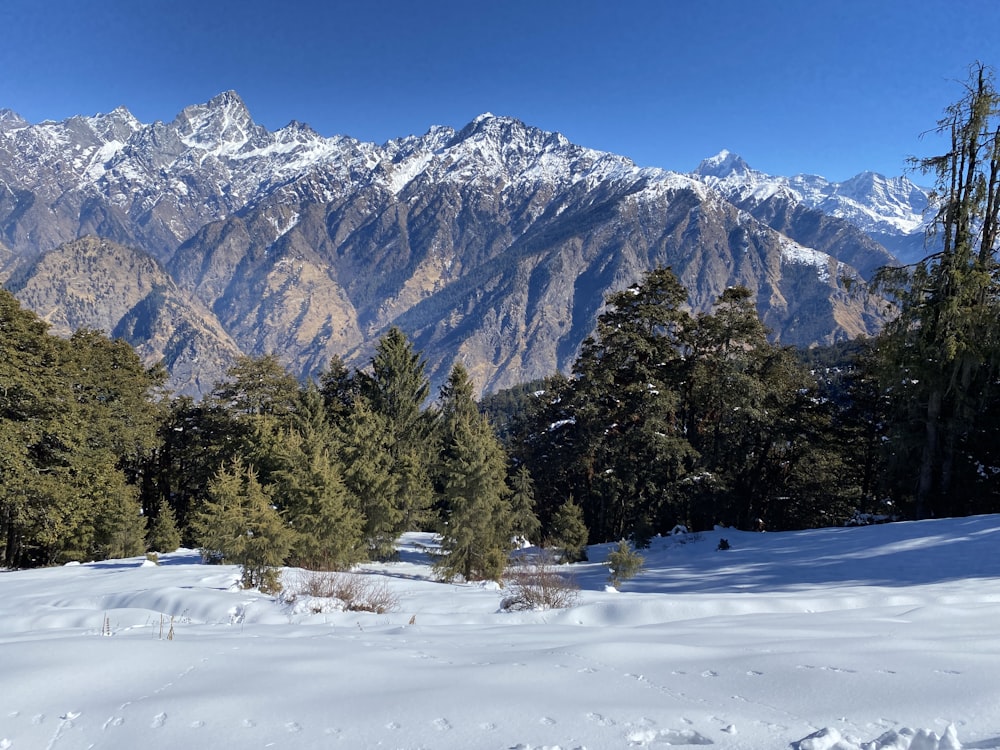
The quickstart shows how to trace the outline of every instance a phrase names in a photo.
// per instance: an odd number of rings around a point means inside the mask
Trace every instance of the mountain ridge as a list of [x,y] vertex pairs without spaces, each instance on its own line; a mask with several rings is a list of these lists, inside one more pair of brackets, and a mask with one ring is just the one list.
[[[670,265],[691,291],[692,309],[705,310],[728,285],[744,284],[757,294],[760,315],[785,344],[827,342],[876,330],[883,316],[876,302],[849,293],[843,278],[861,279],[893,257],[853,223],[809,205],[787,178],[764,178],[734,154],[718,162],[715,175],[637,166],[627,157],[587,148],[513,118],[484,113],[459,130],[444,126],[377,145],[342,136],[324,137],[296,120],[273,132],[255,123],[237,92],[224,92],[203,104],[186,107],[169,123],[140,124],[123,106],[108,114],[30,125],[13,113],[0,117],[0,238],[11,252],[0,256],[0,280],[17,286],[22,299],[39,306],[59,281],[46,278],[45,256],[66,254],[66,245],[90,234],[153,258],[171,280],[171,311],[182,310],[216,332],[200,345],[215,358],[232,347],[252,356],[276,351],[297,376],[313,377],[334,354],[363,367],[379,334],[400,324],[425,352],[433,380],[441,383],[455,359],[465,361],[481,390],[490,390],[568,369],[581,342],[592,330],[607,293],[634,282],[655,265]],[[99,309],[83,324],[140,337],[154,329],[112,302],[117,292],[92,288]],[[188,372],[178,390],[200,395],[209,376],[195,378]],[[148,355],[164,350],[165,327]],[[145,306],[163,316],[167,307],[150,302]],[[205,373],[225,370],[215,361]]]

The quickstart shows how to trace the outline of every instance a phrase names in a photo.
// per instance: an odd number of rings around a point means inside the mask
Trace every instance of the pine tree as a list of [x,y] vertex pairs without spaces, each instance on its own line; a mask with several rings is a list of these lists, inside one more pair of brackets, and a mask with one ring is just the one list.
[[377,560],[390,560],[396,555],[396,539],[405,529],[406,514],[396,496],[396,479],[393,474],[394,459],[391,453],[387,420],[372,410],[364,399],[358,399],[345,427],[341,440],[344,470],[343,479],[363,520],[363,533],[368,557]]
[[338,466],[331,457],[329,450],[316,432],[307,432],[305,436],[290,430],[284,437],[278,461],[279,467],[274,476],[276,497],[280,498],[282,514],[295,535],[290,549],[290,560],[295,565],[316,570],[343,570],[363,559],[366,554],[363,542],[363,519],[352,502]]
[[554,547],[560,551],[563,562],[577,562],[587,560],[586,548],[588,540],[588,530],[585,524],[581,507],[575,503],[571,497],[559,507],[552,520],[550,535],[547,544]]
[[513,476],[511,483],[511,497],[512,531],[515,537],[526,541],[536,543],[540,542],[541,524],[535,512],[534,483],[530,473],[525,466],[520,466]]
[[997,474],[983,471],[984,449],[1000,441],[996,425],[983,421],[997,398],[996,375],[1000,362],[1000,276],[996,254],[1000,246],[1000,99],[991,70],[979,63],[972,68],[965,95],[947,109],[937,131],[950,139],[950,149],[943,155],[917,161],[917,167],[934,174],[938,182],[931,202],[938,207],[934,227],[941,249],[913,266],[882,271],[883,288],[896,293],[900,314],[886,328],[878,344],[883,366],[882,384],[891,401],[888,468],[892,490],[899,500],[912,501],[913,513],[918,517],[970,512],[967,498],[1000,497]]
[[394,498],[402,518],[401,531],[421,527],[425,523],[433,498],[431,467],[434,450],[433,414],[422,409],[430,393],[430,384],[425,372],[425,362],[419,352],[414,352],[410,341],[400,329],[393,327],[380,339],[371,363],[372,374],[358,373],[358,391],[373,411],[386,421],[386,446],[392,458],[390,472],[396,485]]
[[464,367],[457,363],[441,393],[442,449],[439,471],[442,511],[441,556],[434,567],[444,580],[460,576],[466,580],[500,580],[512,548],[513,524],[509,490],[506,484],[507,458],[485,417],[480,414],[473,398],[472,384]]
[[673,527],[679,514],[677,483],[685,474],[694,453],[680,425],[678,388],[682,378],[681,336],[691,321],[689,315],[682,307],[688,294],[670,270],[662,268],[650,272],[642,282],[607,297],[607,309],[599,318],[596,336],[585,341],[574,367],[575,379],[569,384],[562,407],[570,411],[558,432],[550,431],[552,437],[562,439],[570,449],[564,455],[571,463],[567,491],[577,498],[594,539],[647,538],[662,526]]
[[146,547],[151,551],[167,553],[177,550],[181,545],[181,537],[173,510],[167,502],[161,499],[157,507],[155,516],[150,526],[147,538]]
[[203,557],[210,560],[240,565],[242,569],[242,585],[247,588],[258,588],[265,593],[274,593],[281,589],[275,568],[283,564],[294,537],[271,504],[269,493],[258,481],[254,470],[237,460],[230,467],[221,469],[207,488],[208,497],[192,520],[192,529]]

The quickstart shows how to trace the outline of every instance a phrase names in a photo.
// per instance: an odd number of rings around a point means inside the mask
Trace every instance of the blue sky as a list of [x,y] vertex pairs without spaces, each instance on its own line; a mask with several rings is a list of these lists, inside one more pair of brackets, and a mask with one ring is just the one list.
[[177,0],[1,0],[0,5],[0,108],[11,108],[32,122],[107,111],[124,104],[142,121],[171,120],[180,109],[231,88],[239,92],[256,120],[272,130],[299,119],[325,135],[343,134],[374,142],[425,131],[434,124],[460,127],[484,111],[513,116],[547,130],[558,130],[580,145],[625,154],[641,165],[687,171],[723,147],[740,154],[754,167],[773,174],[815,173],[840,180],[867,169],[894,175],[904,172],[906,156],[935,153],[937,143],[921,136],[961,92],[959,84],[975,60],[1000,67],[1000,3],[995,0],[547,0],[365,0],[359,1]]

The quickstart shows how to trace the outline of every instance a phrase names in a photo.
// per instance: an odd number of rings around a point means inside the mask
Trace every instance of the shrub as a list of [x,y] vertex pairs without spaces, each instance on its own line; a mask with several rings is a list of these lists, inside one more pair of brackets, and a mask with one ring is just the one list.
[[616,588],[624,581],[635,577],[642,569],[644,562],[644,557],[633,549],[627,540],[621,540],[616,548],[610,552],[607,561],[610,568],[609,582]]
[[523,558],[510,565],[505,572],[503,582],[508,593],[501,603],[501,609],[511,611],[541,610],[567,608],[573,606],[577,601],[579,588],[570,578],[557,572],[550,557],[544,554],[535,558]]
[[722,551],[728,550],[731,548],[730,544],[727,539],[721,537],[718,543],[717,550]]
[[[398,609],[398,596],[390,590],[385,581],[375,577],[343,572],[315,571],[303,571],[294,582],[286,587],[285,601],[291,603],[302,597],[316,600],[337,601],[340,605],[332,608],[355,612],[361,611],[382,614]],[[319,601],[311,605],[312,611],[316,613],[329,610],[324,603]]]

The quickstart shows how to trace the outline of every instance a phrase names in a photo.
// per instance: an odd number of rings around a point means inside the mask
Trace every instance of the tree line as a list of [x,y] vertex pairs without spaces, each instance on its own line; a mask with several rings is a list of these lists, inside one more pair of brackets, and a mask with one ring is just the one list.
[[285,371],[276,355],[239,358],[209,395],[199,401],[169,396],[162,367],[145,368],[129,345],[87,329],[61,340],[5,290],[0,292],[0,565],[18,567],[132,555],[189,544],[211,559],[242,564],[245,585],[271,588],[278,565],[341,570],[363,560],[392,558],[399,533],[409,530],[437,531],[442,541],[437,567],[442,578],[499,578],[518,539],[557,548],[564,559],[580,559],[587,543],[632,539],[638,545],[681,524],[692,530],[723,524],[741,528],[789,529],[842,524],[856,518],[957,515],[1000,510],[1000,402],[997,385],[1000,356],[1000,295],[996,257],[1000,208],[1000,102],[988,69],[977,67],[962,100],[949,109],[941,126],[951,139],[950,153],[921,163],[937,175],[936,207],[942,249],[911,267],[884,270],[877,281],[898,312],[880,336],[824,350],[797,352],[770,342],[749,290],[737,286],[722,293],[711,312],[695,314],[686,309],[687,291],[669,269],[659,267],[628,289],[609,295],[593,336],[585,342],[571,372],[475,401],[469,373],[458,363],[439,393],[432,395],[423,360],[402,331],[393,328],[381,339],[367,368],[351,370],[337,357],[319,377],[302,384]]

